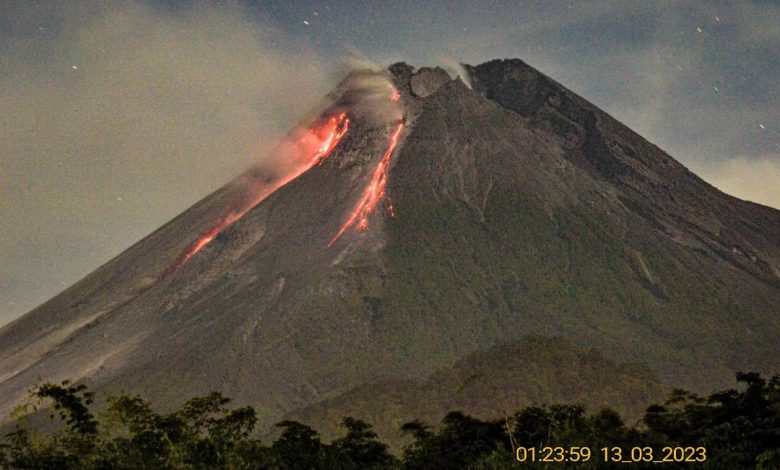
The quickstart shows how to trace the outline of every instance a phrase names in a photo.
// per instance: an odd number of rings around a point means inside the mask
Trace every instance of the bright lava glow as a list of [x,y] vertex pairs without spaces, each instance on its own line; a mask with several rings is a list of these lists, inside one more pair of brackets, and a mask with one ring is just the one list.
[[400,100],[401,96],[397,89],[390,83],[388,83],[388,85],[391,91],[391,96],[390,98],[392,102],[397,102]]
[[290,170],[271,184],[250,188],[251,194],[246,195],[225,215],[186,248],[174,263],[173,268],[177,268],[181,266],[211,241],[226,228],[231,225],[275,191],[326,159],[337,145],[348,130],[350,121],[345,111],[340,113],[330,116],[324,124],[307,129],[297,138],[292,137],[280,143],[277,147],[277,152],[283,158],[291,160]]
[[[364,191],[359,201],[346,221],[336,235],[332,238],[328,244],[329,247],[348,229],[354,225],[359,230],[363,231],[369,228],[368,216],[375,210],[377,205],[386,195],[387,171],[390,163],[391,157],[398,143],[400,135],[404,128],[403,121],[400,121],[390,138],[387,149],[373,173],[371,181]],[[391,215],[394,216],[393,206],[390,202],[388,208]]]

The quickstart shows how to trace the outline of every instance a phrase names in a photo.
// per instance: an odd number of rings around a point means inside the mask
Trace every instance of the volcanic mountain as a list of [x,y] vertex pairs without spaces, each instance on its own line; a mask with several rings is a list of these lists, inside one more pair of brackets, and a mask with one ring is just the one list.
[[[735,370],[780,371],[780,211],[722,194],[662,151],[590,103],[519,60],[498,60],[466,68],[471,87],[443,70],[396,64],[381,72],[355,71],[336,88],[312,120],[279,145],[280,168],[250,171],[209,196],[56,297],[0,329],[0,412],[6,414],[38,380],[77,380],[103,392],[136,391],[158,403],[175,402],[217,389],[241,403],[257,404],[266,424],[288,413],[344,396],[351,400],[375,383],[413,381],[412,388],[458,381],[445,370],[473,370],[483,361],[499,367],[501,354],[512,355],[498,376],[521,394],[529,379],[566,381],[557,397],[588,396],[565,391],[590,386],[565,371],[592,362],[610,381],[620,374],[634,385],[663,383],[705,392],[731,383]],[[521,355],[533,356],[535,375],[525,370],[514,383],[506,370],[524,367]],[[528,350],[539,347],[566,350],[558,359],[540,359]],[[598,359],[572,350],[599,349]],[[617,363],[641,363],[645,368],[620,368]]]

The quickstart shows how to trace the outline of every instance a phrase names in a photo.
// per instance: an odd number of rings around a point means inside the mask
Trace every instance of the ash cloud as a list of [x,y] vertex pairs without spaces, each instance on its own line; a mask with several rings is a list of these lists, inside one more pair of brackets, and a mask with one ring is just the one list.
[[369,59],[355,45],[347,45],[345,49],[347,53],[344,59],[340,63],[335,73],[337,78],[344,78],[341,84],[335,91],[335,95],[330,97],[337,101],[346,99],[350,114],[359,121],[368,123],[375,126],[388,125],[394,123],[403,117],[403,110],[401,104],[391,100],[395,88],[386,69],[387,65],[381,65]]
[[349,113],[357,121],[377,126],[388,125],[396,122],[403,117],[403,111],[400,104],[391,100],[392,95],[396,89],[386,74],[363,69],[364,70],[354,70],[345,80],[344,85],[347,91],[341,100],[346,100]]
[[250,164],[264,165],[264,154],[305,112],[311,109],[332,86],[331,73],[307,44],[286,36],[270,24],[260,24],[238,6],[216,8],[205,4],[172,12],[133,2],[21,2],[14,4],[0,4],[0,70],[0,153],[0,212],[3,216],[0,244],[0,325],[26,311],[69,285],[236,175]]
[[439,58],[437,62],[453,79],[458,78],[470,89],[473,89],[473,86],[470,75],[463,66],[463,65],[453,58],[449,57]]

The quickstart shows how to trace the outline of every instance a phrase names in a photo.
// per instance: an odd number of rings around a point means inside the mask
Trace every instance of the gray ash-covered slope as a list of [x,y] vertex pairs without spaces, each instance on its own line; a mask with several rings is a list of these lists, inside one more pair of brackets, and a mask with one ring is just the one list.
[[232,185],[214,193],[65,292],[0,330],[0,413],[9,410],[37,380],[79,379],[100,390],[138,392],[163,404],[217,389],[241,402],[259,405],[265,422],[364,384],[394,378],[420,379],[473,353],[529,334],[564,337],[583,347],[595,347],[614,362],[642,362],[668,384],[705,391],[731,383],[734,370],[780,371],[780,211],[726,196],[694,175],[668,155],[575,94],[518,60],[468,67],[474,90],[437,69],[414,69],[401,63],[388,70],[401,96],[406,125],[389,167],[387,189],[396,217],[380,207],[371,215],[368,231],[350,230],[327,247],[360,197],[386,147],[394,123],[374,123],[353,112],[351,128],[327,160],[270,195],[177,270],[167,270],[181,252],[216,219],[238,190]]

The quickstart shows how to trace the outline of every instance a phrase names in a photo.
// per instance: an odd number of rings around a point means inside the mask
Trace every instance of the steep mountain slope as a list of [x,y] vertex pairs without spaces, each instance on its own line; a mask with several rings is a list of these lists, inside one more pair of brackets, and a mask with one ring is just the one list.
[[[356,73],[336,89],[322,115],[346,111],[351,125],[327,158],[281,187],[181,263],[182,256],[247,189],[238,183],[217,191],[65,292],[0,330],[0,413],[8,410],[36,380],[80,379],[103,391],[128,390],[164,403],[217,389],[243,403],[261,404],[264,422],[367,383],[395,378],[420,379],[474,352],[529,334],[564,337],[585,348],[596,347],[614,362],[642,362],[668,384],[707,390],[730,383],[734,370],[780,370],[780,212],[724,195],[692,174],[673,159],[595,107],[520,61],[496,61],[469,68],[476,87],[473,91],[438,68],[415,70],[402,63],[390,67],[389,74],[399,95],[380,74]],[[360,211],[367,199],[377,203],[373,210]]]
[[[776,210],[737,200],[715,190],[658,149],[590,105],[524,64],[517,61],[488,63],[474,69],[478,90],[484,87],[488,100],[452,81],[426,100],[395,166],[390,188],[399,217],[389,228],[388,259],[393,262],[388,323],[382,329],[398,335],[396,344],[419,349],[410,354],[426,358],[422,347],[451,362],[465,352],[520,333],[538,333],[571,337],[581,345],[601,347],[610,356],[651,363],[665,380],[691,388],[716,387],[735,369],[777,367],[778,283],[780,216]],[[501,85],[524,97],[519,103],[500,95]],[[584,122],[567,121],[560,108]],[[479,76],[492,77],[499,84],[485,83]],[[514,77],[533,76],[532,85]],[[524,107],[523,100],[544,104]],[[530,115],[506,111],[510,106]]]

